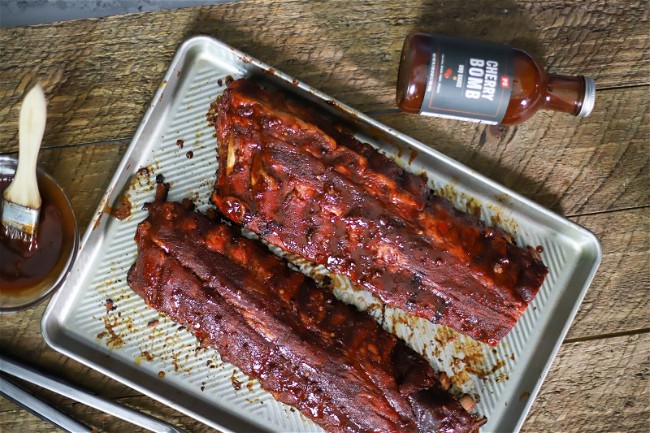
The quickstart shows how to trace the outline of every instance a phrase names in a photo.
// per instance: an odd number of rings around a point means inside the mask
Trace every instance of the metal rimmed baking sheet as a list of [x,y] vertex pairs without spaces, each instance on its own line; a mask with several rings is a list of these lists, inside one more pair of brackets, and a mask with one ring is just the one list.
[[[516,431],[520,428],[598,266],[601,255],[599,243],[590,232],[524,198],[451,159],[294,79],[210,37],[198,36],[187,40],[179,49],[112,180],[83,239],[77,262],[62,288],[51,301],[43,317],[42,328],[45,339],[55,349],[222,431],[316,432],[322,430],[298,412],[278,402],[235,367],[221,361],[216,350],[201,347],[189,332],[148,307],[126,284],[126,273],[137,255],[133,237],[137,224],[147,216],[141,205],[153,198],[156,176],[162,174],[171,185],[169,200],[193,199],[201,210],[207,209],[217,167],[214,132],[205,117],[211,102],[224,90],[227,80],[251,75],[315,104],[325,113],[352,126],[360,140],[370,143],[414,173],[427,173],[431,188],[448,197],[460,209],[473,211],[489,224],[498,224],[511,233],[519,245],[541,246],[549,274],[539,293],[510,334],[495,349],[419,318],[410,317],[395,309],[381,307],[371,295],[353,290],[345,278],[334,277],[337,296],[367,311],[453,378],[455,391],[476,396],[478,412],[490,419],[481,431]],[[119,221],[110,213],[125,198],[132,206],[131,216]],[[306,273],[321,273],[325,270],[298,263]]]

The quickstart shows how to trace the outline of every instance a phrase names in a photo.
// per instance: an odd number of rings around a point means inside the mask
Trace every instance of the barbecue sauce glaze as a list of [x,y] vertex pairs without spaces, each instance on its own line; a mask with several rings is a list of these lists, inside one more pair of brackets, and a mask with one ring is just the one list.
[[425,178],[409,173],[367,144],[362,143],[344,129],[340,130],[325,118],[316,114],[311,108],[287,99],[283,94],[263,89],[251,80],[237,80],[230,85],[218,102],[217,131],[219,139],[219,168],[213,201],[227,218],[258,234],[264,240],[313,263],[324,265],[332,272],[348,276],[356,284],[375,294],[385,303],[434,322],[449,326],[480,341],[495,345],[506,335],[537,293],[548,271],[531,249],[517,247],[501,229],[488,227],[472,215],[455,210],[451,203],[430,191]]
[[[59,260],[66,245],[66,239],[71,239],[74,235],[70,230],[70,224],[65,222],[61,209],[65,207],[64,198],[52,183],[39,178],[39,188],[42,198],[42,205],[39,218],[39,228],[36,242],[37,246],[33,251],[29,251],[26,244],[19,240],[8,239],[0,231],[0,290],[4,296],[19,296],[40,286],[50,275],[58,275],[66,261]],[[13,178],[3,175],[0,179],[0,196],[10,184]]]

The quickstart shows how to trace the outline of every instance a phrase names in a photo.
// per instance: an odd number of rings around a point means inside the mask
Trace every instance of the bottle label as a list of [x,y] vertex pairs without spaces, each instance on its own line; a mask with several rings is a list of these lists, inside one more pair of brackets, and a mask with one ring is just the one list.
[[475,121],[497,125],[504,117],[509,101],[513,80],[513,51],[510,45],[448,37],[440,35],[432,35],[433,46],[431,66],[420,114],[463,120]]

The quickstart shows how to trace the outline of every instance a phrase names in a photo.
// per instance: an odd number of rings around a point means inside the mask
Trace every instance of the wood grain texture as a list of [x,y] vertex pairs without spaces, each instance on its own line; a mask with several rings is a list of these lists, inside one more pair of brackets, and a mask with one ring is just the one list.
[[[66,194],[72,205],[81,236],[87,227],[109,183],[119,164],[128,145],[125,140],[105,143],[97,143],[92,145],[49,148],[42,149],[39,154],[38,165],[55,179]],[[17,154],[11,154],[14,158]]]
[[[649,208],[632,211],[611,212],[577,218],[577,222],[594,231],[600,237],[603,247],[603,262],[568,335],[568,339],[588,341],[563,345],[572,348],[569,355],[561,355],[555,363],[553,372],[542,387],[542,395],[552,396],[534,403],[539,415],[528,421],[528,432],[541,431],[565,431],[564,428],[550,429],[549,424],[556,416],[567,418],[567,427],[578,417],[585,426],[586,419],[579,418],[586,404],[593,405],[593,394],[586,403],[574,394],[585,391],[585,379],[575,385],[575,392],[557,392],[557,387],[566,382],[575,384],[576,368],[584,374],[608,375],[608,379],[615,380],[630,371],[637,372],[638,355],[632,355],[628,358],[602,358],[601,352],[609,348],[610,341],[620,345],[623,340],[598,337],[642,330],[650,327],[650,320],[647,314],[649,302],[647,265],[650,240],[648,236]],[[78,363],[48,348],[40,333],[40,318],[45,308],[45,304],[11,316],[0,316],[0,352],[37,364],[41,368],[115,400],[128,403],[178,424],[193,427],[188,431],[201,431],[201,425]],[[42,422],[26,414],[9,403],[0,399],[0,432],[24,431],[13,429],[18,421],[34,423],[34,431],[47,431],[45,425],[38,427]],[[86,408],[80,408],[53,398],[55,402],[103,431],[119,431],[123,424]],[[632,380],[620,384],[622,391],[609,397],[608,403],[613,411],[625,406],[631,395],[638,395]],[[648,332],[631,339],[645,338],[633,347],[647,354]],[[602,420],[604,431],[607,426],[614,428],[618,424],[607,424]],[[633,418],[627,425],[632,425],[640,418]],[[575,408],[576,413],[568,413],[569,408]],[[551,391],[547,391],[547,382],[551,383]],[[627,416],[628,411],[616,416]]]
[[582,342],[563,345],[544,384],[541,392],[531,411],[521,432],[526,433],[551,432],[577,433],[588,432],[629,433],[647,433],[650,417],[650,334],[622,336],[590,342]]
[[649,8],[647,1],[628,2],[623,0],[605,2],[503,1],[416,2],[378,1],[353,2],[339,0],[328,2],[276,1],[235,3],[212,6],[0,30],[0,43],[3,60],[0,65],[0,153],[16,149],[16,126],[20,101],[32,78],[42,81],[49,99],[49,113],[45,147],[130,138],[149,104],[178,45],[191,35],[206,34],[214,36],[288,73],[361,110],[394,108],[395,84],[402,42],[407,33],[414,30],[436,32],[510,42],[534,53],[554,72],[592,75],[601,89],[650,84],[650,36],[647,31]]
[[[627,89],[615,89],[599,93],[599,107],[589,118],[576,118],[558,113],[538,112],[533,125],[524,124],[516,127],[501,128],[398,113],[373,115],[376,119],[408,135],[472,168],[482,174],[564,216],[649,206],[650,154],[649,150],[650,122],[649,104],[637,104],[648,92],[646,87]],[[75,151],[66,152],[65,146],[42,150],[40,160],[43,167],[62,183],[65,191],[69,194],[76,210],[78,200],[90,200],[93,210],[128,144],[127,139],[75,147]],[[81,225],[85,226],[90,218],[85,208],[78,215]]]
[[[650,415],[650,334],[646,333],[563,345],[522,429],[522,433],[553,432],[573,433],[594,432],[623,433],[645,433]],[[172,423],[185,431],[198,432],[212,430],[188,417],[184,416],[161,404],[141,395],[133,395],[114,399],[119,402],[143,411]],[[106,432],[143,431],[126,423],[65,399],[54,401],[57,407],[89,425]],[[33,432],[49,432],[53,429],[46,423],[16,408],[9,402],[0,409],[0,432],[28,431]]]
[[600,240],[603,253],[602,262],[568,333],[567,339],[583,339],[612,334],[618,334],[650,329],[650,277],[648,270],[650,263],[650,207],[639,209],[590,215],[572,218],[575,222],[592,231]]
[[[444,153],[595,232],[603,246],[603,261],[525,425],[523,432],[648,432],[650,360],[650,234],[649,162],[650,148],[650,33],[648,29],[650,2],[617,0],[608,2],[463,0],[451,2],[343,1],[314,2],[273,0],[254,1],[0,30],[0,154],[17,150],[17,124],[20,102],[33,77],[44,83],[49,100],[48,127],[39,163],[60,182],[71,200],[82,232],[92,219],[100,199],[180,43],[194,34],[210,34],[288,73]],[[403,37],[413,29],[510,42],[533,53],[554,73],[591,75],[599,88],[594,114],[585,120],[544,111],[520,126],[507,129],[394,113],[395,78]],[[40,332],[40,319],[46,304],[16,314],[0,316],[0,350],[107,397],[142,410],[192,432],[210,431],[207,427],[48,348]],[[143,431],[116,419],[47,392],[42,393],[56,405],[99,431]],[[51,432],[53,427],[0,398],[0,432]]]
[[501,128],[398,113],[374,115],[378,120],[424,143],[542,205],[564,215],[575,215],[649,205],[650,155],[650,104],[643,102],[648,96],[648,87],[638,87],[597,92],[597,107],[589,118],[578,118],[555,112],[538,112],[531,121],[518,126]]
[[108,143],[100,143],[90,146],[77,146],[73,148],[56,148],[42,150],[39,159],[40,166],[56,179],[63,189],[71,202],[77,219],[78,226],[82,235],[89,223],[108,185],[120,162],[127,147],[128,142],[112,142]]
[[[600,240],[603,250],[603,260],[568,337],[575,338],[631,331],[650,326],[650,318],[647,314],[647,307],[650,303],[650,279],[647,272],[647,265],[650,252],[650,207],[574,217],[574,221],[592,231]],[[108,183],[122,156],[127,143],[82,146],[72,149],[66,148],[46,149],[41,152],[41,165],[58,180],[69,196],[76,214],[81,234],[88,227]],[[40,334],[37,328],[32,336],[32,340],[40,340]],[[24,338],[20,332],[14,337],[19,341]],[[31,322],[33,318],[27,317],[26,322]],[[0,330],[3,323],[0,319]]]

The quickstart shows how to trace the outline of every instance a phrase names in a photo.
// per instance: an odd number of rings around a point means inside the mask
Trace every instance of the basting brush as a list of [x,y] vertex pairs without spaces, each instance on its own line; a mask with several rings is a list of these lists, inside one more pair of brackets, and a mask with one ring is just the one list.
[[42,202],[38,187],[36,173],[36,163],[44,131],[46,119],[46,102],[42,87],[37,83],[27,94],[23,101],[19,117],[19,150],[18,165],[12,182],[5,190],[3,194],[1,223],[3,233],[7,238],[24,241],[29,251],[36,248],[40,210]]

